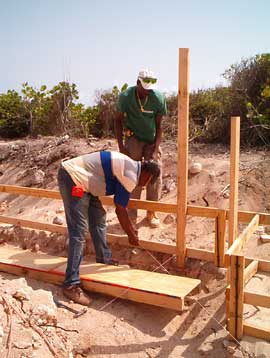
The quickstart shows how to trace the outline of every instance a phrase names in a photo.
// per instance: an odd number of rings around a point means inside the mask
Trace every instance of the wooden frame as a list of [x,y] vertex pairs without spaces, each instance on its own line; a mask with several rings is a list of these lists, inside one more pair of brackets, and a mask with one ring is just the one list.
[[[244,286],[254,275],[258,271],[265,271],[270,272],[270,261],[248,258],[239,254],[245,243],[255,231],[258,225],[270,225],[270,214],[245,211],[238,211],[238,179],[239,157],[240,127],[240,117],[231,117],[231,149],[230,190],[230,210],[224,210],[216,208],[187,205],[187,169],[188,145],[189,80],[189,49],[179,49],[179,79],[178,102],[178,161],[182,174],[185,167],[185,175],[181,175],[178,169],[178,195],[176,204],[172,204],[131,199],[128,207],[133,208],[177,214],[177,245],[163,244],[140,239],[140,247],[147,250],[151,250],[168,254],[176,254],[178,265],[183,266],[186,257],[215,262],[218,267],[226,266],[232,268],[226,292],[226,301],[229,313],[228,322],[232,334],[240,339],[243,333],[266,339],[269,339],[269,332],[257,327],[245,324],[242,317],[243,305],[245,303],[266,307],[270,307],[270,297],[244,291]],[[215,250],[211,251],[187,247],[185,240],[186,215],[215,218]],[[60,192],[42,189],[27,188],[9,185],[0,185],[0,192],[21,195],[29,195],[41,198],[61,199]],[[57,225],[36,222],[4,216],[0,216],[0,222],[4,222],[33,228],[66,234],[66,227]],[[108,242],[112,243],[116,242],[125,246],[130,246],[125,235],[116,235],[108,234]],[[227,219],[229,223],[229,248],[225,254],[225,236]],[[238,222],[248,223],[247,227],[237,239]],[[104,205],[114,205],[111,197],[104,197],[100,199]]]

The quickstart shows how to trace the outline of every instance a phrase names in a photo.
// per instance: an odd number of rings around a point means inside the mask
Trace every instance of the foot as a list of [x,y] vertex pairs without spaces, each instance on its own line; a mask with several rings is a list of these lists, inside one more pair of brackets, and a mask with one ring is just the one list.
[[92,301],[92,299],[87,295],[84,292],[79,286],[75,285],[70,285],[72,286],[64,286],[63,289],[63,295],[67,298],[75,302],[76,303],[86,306],[89,306]]
[[160,225],[160,221],[155,212],[148,212],[147,215],[147,219],[148,223],[151,228],[158,228]]

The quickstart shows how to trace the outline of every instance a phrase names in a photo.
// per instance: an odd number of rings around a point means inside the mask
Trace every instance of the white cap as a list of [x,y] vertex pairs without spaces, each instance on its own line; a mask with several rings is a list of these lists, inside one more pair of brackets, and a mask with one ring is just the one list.
[[[140,81],[143,88],[147,90],[151,90],[156,89],[156,85],[157,79],[153,72],[153,71],[147,69],[143,69],[142,71],[141,69],[138,75],[138,78]],[[147,81],[146,83],[144,80],[145,78]],[[152,83],[151,81],[152,79]]]

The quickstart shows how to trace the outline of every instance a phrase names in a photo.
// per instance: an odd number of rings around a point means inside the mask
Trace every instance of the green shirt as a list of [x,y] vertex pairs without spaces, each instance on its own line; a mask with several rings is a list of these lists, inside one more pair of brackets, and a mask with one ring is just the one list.
[[159,91],[155,90],[151,90],[146,100],[141,100],[141,103],[145,112],[142,112],[136,93],[136,86],[127,88],[127,90],[119,95],[117,107],[118,111],[126,114],[126,121],[125,123],[126,127],[132,130],[137,138],[148,143],[153,143],[155,139],[156,133],[156,117],[159,115],[165,115],[167,112],[166,102],[165,98]]

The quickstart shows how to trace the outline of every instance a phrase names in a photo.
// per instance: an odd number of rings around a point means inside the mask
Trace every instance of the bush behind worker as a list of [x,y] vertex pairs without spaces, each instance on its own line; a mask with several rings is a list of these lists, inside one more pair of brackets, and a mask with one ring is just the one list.
[[112,257],[111,251],[107,244],[106,237],[106,212],[99,199],[99,195],[114,195],[114,201],[116,208],[116,213],[121,226],[128,236],[129,242],[134,245],[138,245],[138,232],[130,220],[126,209],[130,198],[130,194],[136,185],[145,186],[151,181],[156,179],[160,174],[160,170],[158,164],[152,161],[146,161],[142,162],[133,160],[129,157],[119,152],[102,151],[87,154],[68,160],[62,162],[58,172],[58,184],[64,205],[69,237],[68,258],[65,278],[63,290],[64,295],[75,302],[85,305],[89,305],[91,300],[80,287],[80,282],[79,269],[82,258],[83,246],[87,229],[89,229],[94,245],[96,256],[96,262],[108,264],[114,264]]
[[[136,86],[130,87],[124,92],[119,95],[117,107],[117,113],[115,119],[115,132],[120,152],[125,154],[135,160],[148,160],[153,159],[157,161],[161,167],[161,150],[160,145],[162,133],[161,126],[162,116],[167,113],[166,101],[165,98],[159,91],[155,90],[157,79],[151,70],[143,70],[139,72]],[[150,183],[146,190],[146,200],[158,201],[160,199],[162,183],[162,177],[161,173],[155,183]],[[147,217],[150,227],[159,227],[159,220],[155,212],[147,212]],[[140,199],[142,188],[137,186],[130,197]],[[130,216],[132,221],[136,224],[137,216],[137,210],[130,210]],[[125,139],[123,142],[123,128],[125,133]]]

